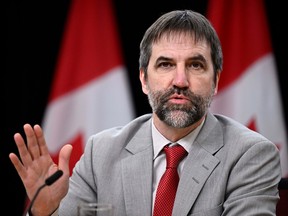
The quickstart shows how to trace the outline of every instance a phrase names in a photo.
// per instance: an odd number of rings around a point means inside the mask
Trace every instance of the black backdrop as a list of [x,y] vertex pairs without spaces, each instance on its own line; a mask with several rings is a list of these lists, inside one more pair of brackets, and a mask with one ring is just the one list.
[[[1,165],[1,189],[4,202],[2,206],[3,212],[8,211],[10,215],[21,215],[25,198],[24,188],[8,157],[9,152],[17,152],[13,139],[13,134],[22,130],[23,124],[28,122],[32,124],[41,123],[44,110],[46,106],[51,83],[66,16],[70,1],[66,0],[46,0],[34,1],[8,0],[5,6],[4,43],[5,43],[3,55],[5,59],[4,74],[1,79],[2,94],[4,98],[1,102],[5,108],[2,112],[5,121],[1,123],[0,143]],[[138,78],[138,49],[141,38],[146,29],[161,13],[173,9],[189,8],[205,14],[207,4],[207,0],[173,1],[164,0],[160,1],[141,1],[113,0],[115,9],[125,64],[128,70],[136,112],[137,116],[151,111],[145,96],[142,92]],[[275,53],[286,125],[288,112],[287,99],[287,52],[288,48],[287,35],[287,18],[284,12],[284,3],[265,0],[273,47]]]

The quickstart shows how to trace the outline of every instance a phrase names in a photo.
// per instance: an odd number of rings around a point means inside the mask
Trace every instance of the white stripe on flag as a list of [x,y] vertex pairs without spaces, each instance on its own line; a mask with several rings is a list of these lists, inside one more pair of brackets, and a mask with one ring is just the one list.
[[126,78],[126,72],[123,67],[118,67],[99,78],[92,80],[85,85],[66,94],[55,100],[48,105],[43,125],[49,150],[52,154],[56,154],[64,144],[73,139],[76,133],[82,132],[85,135],[83,139],[87,140],[89,136],[104,129],[114,126],[118,126],[127,123],[134,117],[134,113],[133,106],[128,88],[129,84]]

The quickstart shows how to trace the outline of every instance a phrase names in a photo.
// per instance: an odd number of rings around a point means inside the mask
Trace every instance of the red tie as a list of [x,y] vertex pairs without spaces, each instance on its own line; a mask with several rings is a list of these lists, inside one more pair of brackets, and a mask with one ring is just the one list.
[[166,146],[165,145],[164,150],[166,154],[166,170],[161,179],[160,180],[157,190],[155,200],[153,216],[168,216],[172,215],[172,211],[176,194],[178,184],[179,180],[179,176],[177,171],[177,167],[180,162],[187,154],[186,150],[180,145],[176,145],[171,147]]

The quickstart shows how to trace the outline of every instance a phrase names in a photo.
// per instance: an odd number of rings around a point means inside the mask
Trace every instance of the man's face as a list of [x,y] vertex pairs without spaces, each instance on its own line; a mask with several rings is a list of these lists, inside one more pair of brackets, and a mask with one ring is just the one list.
[[160,119],[168,125],[178,128],[185,128],[199,121],[205,114],[217,89],[218,76],[215,87],[213,66],[211,57],[210,48],[206,41],[201,40],[196,43],[191,35],[185,34],[172,35],[164,36],[152,46],[152,52],[148,67],[147,75],[147,80],[145,80],[143,71],[140,71],[140,78],[143,92],[148,95],[149,101],[153,111]]

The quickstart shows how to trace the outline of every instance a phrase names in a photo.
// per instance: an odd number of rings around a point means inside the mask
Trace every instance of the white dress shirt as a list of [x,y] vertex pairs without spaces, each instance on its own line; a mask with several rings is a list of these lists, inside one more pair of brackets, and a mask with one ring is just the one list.
[[[176,143],[181,145],[189,153],[190,150],[192,145],[203,125],[204,121],[196,128],[194,130],[184,137],[176,142],[172,142],[165,138],[157,129],[152,120],[152,132],[153,148],[154,152],[153,173],[153,194],[152,213],[153,213],[155,197],[159,181],[166,169],[166,158],[165,154],[162,150],[164,146],[168,144],[171,146],[176,144]],[[184,164],[187,157],[185,157],[180,163],[178,167],[179,178],[181,176],[181,172]]]

